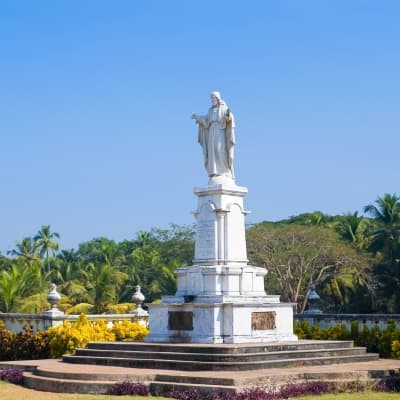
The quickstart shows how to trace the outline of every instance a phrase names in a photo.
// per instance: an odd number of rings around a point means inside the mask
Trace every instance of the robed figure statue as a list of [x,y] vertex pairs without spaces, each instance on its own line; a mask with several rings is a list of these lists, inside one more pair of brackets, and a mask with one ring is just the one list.
[[198,123],[198,140],[203,149],[204,157],[204,164],[210,178],[221,176],[234,179],[233,162],[235,138],[234,131],[235,126],[234,117],[227,105],[222,99],[219,92],[211,92],[211,102],[212,104],[206,116],[199,116],[193,112],[192,117]]

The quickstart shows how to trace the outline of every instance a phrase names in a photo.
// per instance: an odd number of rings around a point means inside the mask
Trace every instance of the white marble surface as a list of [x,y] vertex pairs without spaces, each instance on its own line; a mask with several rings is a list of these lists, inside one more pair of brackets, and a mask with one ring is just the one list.
[[200,116],[193,112],[192,117],[198,125],[198,141],[202,147],[204,158],[204,165],[207,172],[210,177],[222,176],[230,179],[234,179],[233,167],[233,163],[235,139],[235,123],[234,116],[218,91],[213,91],[210,96],[212,104],[206,115]]
[[176,296],[199,295],[210,295],[245,296],[265,296],[264,285],[264,278],[267,272],[264,268],[250,266],[245,264],[241,265],[233,264],[235,265],[221,265],[201,266],[195,265],[190,267],[180,268],[176,270],[178,281]]
[[247,213],[244,209],[243,202],[243,198],[247,193],[247,188],[243,187],[237,186],[232,182],[228,182],[210,185],[202,188],[196,188],[195,193],[198,198],[198,204],[197,209],[194,213],[196,219],[197,225],[194,261],[194,265],[211,265],[220,264],[225,265],[235,263],[247,264],[247,257],[245,231],[245,216]]
[[[201,343],[241,343],[297,340],[297,338],[293,333],[293,308],[291,304],[245,303],[229,302],[225,303],[202,303],[160,304],[150,305],[150,334],[145,340],[151,342],[178,342]],[[168,311],[186,311],[193,312],[193,330],[181,330],[177,331],[168,329]],[[252,330],[252,316],[252,312],[276,312],[276,328],[267,330]]]

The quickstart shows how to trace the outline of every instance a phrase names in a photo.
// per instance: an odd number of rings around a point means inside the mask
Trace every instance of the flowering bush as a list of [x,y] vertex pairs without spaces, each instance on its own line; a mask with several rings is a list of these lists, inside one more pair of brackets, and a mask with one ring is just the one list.
[[400,392],[400,381],[399,377],[388,377],[378,384],[376,390],[386,392]]
[[9,368],[5,369],[0,369],[0,380],[6,381],[15,384],[22,384],[23,380],[23,371],[19,369],[16,369]]
[[163,394],[163,396],[173,398],[180,400],[278,400],[309,395],[319,395],[335,391],[334,386],[324,382],[307,382],[303,383],[290,383],[279,388],[272,386],[264,388],[249,388],[237,393],[224,392],[222,393],[203,393],[197,390],[191,390],[183,391],[173,390]]
[[400,359],[400,341],[398,340],[394,340],[391,347],[392,353],[393,358]]
[[50,352],[52,357],[60,357],[64,354],[71,353],[78,347],[85,347],[91,341],[115,341],[115,334],[108,328],[106,322],[102,320],[90,322],[89,321],[85,314],[81,314],[77,321],[72,322],[64,321],[63,324],[58,326],[49,328],[47,332],[49,339]]
[[106,394],[111,395],[132,395],[149,396],[150,392],[149,388],[145,384],[138,382],[125,381],[119,382],[114,384],[111,388],[107,390]]
[[147,336],[149,332],[148,328],[137,322],[131,322],[127,320],[118,321],[114,322],[114,324],[111,331],[115,334],[116,340],[121,341],[127,341],[142,340],[146,336]]
[[48,329],[47,334],[49,338],[49,343],[51,356],[56,357],[60,357],[64,354],[72,353],[77,348],[85,347],[90,341],[113,341],[118,340],[125,341],[142,340],[148,333],[148,329],[137,322],[132,322],[125,320],[116,322],[112,328],[109,328],[105,320],[91,321],[82,313],[78,320],[74,322],[64,321],[62,325]]

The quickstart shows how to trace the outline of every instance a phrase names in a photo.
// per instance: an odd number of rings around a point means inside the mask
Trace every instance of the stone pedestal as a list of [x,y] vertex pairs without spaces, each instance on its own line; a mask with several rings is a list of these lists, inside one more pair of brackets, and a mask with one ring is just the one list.
[[245,211],[243,205],[243,198],[247,193],[247,188],[236,186],[232,180],[211,181],[205,188],[196,188],[195,193],[198,197],[198,206],[194,214],[197,221],[197,227],[193,266],[177,269],[178,288],[175,296],[163,296],[161,304],[149,304],[149,318],[150,334],[145,340],[151,342],[233,343],[264,342],[282,340],[298,340],[293,333],[293,304],[280,303],[279,296],[266,295],[264,288],[264,278],[267,273],[266,269],[248,265],[245,234]]

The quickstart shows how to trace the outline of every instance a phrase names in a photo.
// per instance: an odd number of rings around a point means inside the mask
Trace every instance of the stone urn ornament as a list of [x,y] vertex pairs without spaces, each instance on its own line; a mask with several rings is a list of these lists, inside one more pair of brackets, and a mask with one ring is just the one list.
[[50,287],[50,291],[47,297],[48,302],[51,304],[51,308],[53,309],[57,309],[57,304],[60,302],[61,298],[60,294],[57,292],[56,287],[57,287],[56,284],[52,283],[51,283]]

